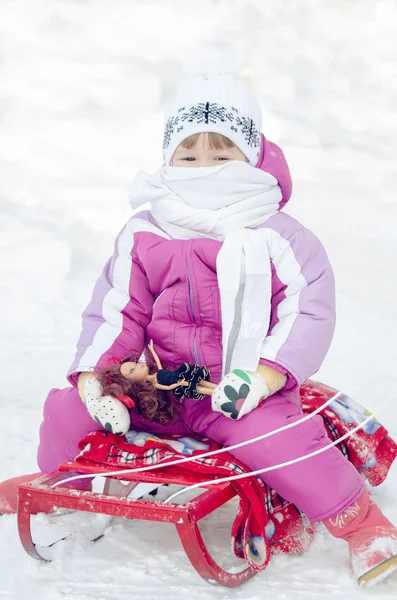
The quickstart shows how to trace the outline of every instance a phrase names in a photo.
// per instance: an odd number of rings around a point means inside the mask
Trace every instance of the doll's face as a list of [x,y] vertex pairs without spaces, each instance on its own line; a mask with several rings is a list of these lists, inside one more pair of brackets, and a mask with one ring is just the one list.
[[131,362],[127,362],[123,363],[120,367],[120,373],[127,379],[131,381],[145,381],[149,374],[149,368],[145,362]]

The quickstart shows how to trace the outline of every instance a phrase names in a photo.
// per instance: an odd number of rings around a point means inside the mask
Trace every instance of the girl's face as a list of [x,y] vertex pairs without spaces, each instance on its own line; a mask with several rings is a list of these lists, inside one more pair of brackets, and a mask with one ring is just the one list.
[[193,148],[189,149],[183,148],[181,143],[177,148],[172,159],[172,166],[192,168],[197,167],[208,167],[217,166],[233,160],[238,160],[246,162],[246,157],[237,146],[233,145],[231,148],[225,147],[221,149],[211,148],[209,143],[208,134],[207,132],[199,134],[197,142]]
[[138,362],[127,362],[123,363],[120,367],[120,373],[127,379],[131,381],[145,381],[149,374],[149,369],[146,363],[140,361]]

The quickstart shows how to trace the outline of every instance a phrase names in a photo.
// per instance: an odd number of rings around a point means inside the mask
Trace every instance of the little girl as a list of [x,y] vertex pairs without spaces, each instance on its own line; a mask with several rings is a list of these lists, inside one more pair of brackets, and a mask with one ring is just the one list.
[[[73,387],[51,390],[45,404],[38,454],[39,469],[47,473],[78,454],[77,442],[90,432],[101,427],[98,411],[106,411],[107,424],[114,433],[124,433],[131,427],[154,433],[198,434],[227,447],[302,419],[299,386],[319,369],[329,349],[335,326],[334,276],[325,251],[317,236],[282,211],[291,196],[292,186],[288,165],[281,149],[262,135],[260,106],[241,81],[228,74],[191,77],[180,86],[167,106],[164,140],[164,166],[152,176],[140,173],[133,182],[130,195],[133,209],[149,201],[152,209],[134,214],[117,237],[114,253],[94,288],[92,300],[83,314],[83,325],[75,359],[67,376]],[[333,536],[347,540],[354,574],[360,584],[386,576],[397,566],[397,531],[371,499],[357,470],[334,446],[323,453],[292,465],[264,473],[262,479],[284,498],[292,502],[314,522],[322,521]],[[104,396],[98,380],[91,373],[116,359],[121,361],[134,349],[145,353],[147,364],[154,363],[146,345],[152,338],[161,362],[175,371],[184,361],[208,367],[216,389],[202,400],[185,398],[181,405],[169,392],[170,402],[175,402],[178,420],[165,424],[146,419],[112,396]],[[254,471],[300,457],[330,445],[320,415],[302,424],[266,439],[233,450],[233,454]],[[245,400],[228,409],[227,385],[238,391],[244,382],[249,386]]]

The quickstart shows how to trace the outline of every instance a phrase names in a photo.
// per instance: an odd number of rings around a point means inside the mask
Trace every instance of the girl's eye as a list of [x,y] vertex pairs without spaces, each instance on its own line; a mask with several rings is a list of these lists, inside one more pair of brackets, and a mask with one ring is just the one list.
[[184,158],[180,159],[182,160],[187,161],[191,161],[189,162],[196,160],[195,157],[186,157]]
[[229,160],[229,158],[227,157],[216,157],[215,160],[219,160],[223,161],[225,160]]

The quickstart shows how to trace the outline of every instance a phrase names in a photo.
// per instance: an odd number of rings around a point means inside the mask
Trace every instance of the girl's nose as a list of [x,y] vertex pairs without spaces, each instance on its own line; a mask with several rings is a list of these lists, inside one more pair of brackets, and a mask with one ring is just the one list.
[[197,166],[204,167],[208,167],[212,166],[212,162],[211,159],[204,159],[204,158],[199,161],[197,161]]

